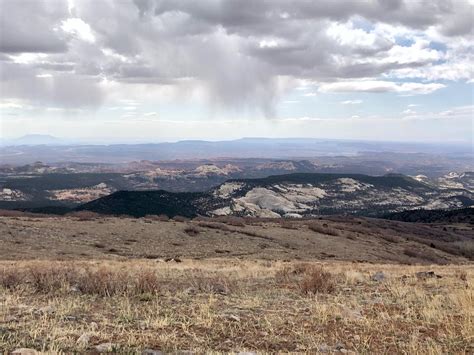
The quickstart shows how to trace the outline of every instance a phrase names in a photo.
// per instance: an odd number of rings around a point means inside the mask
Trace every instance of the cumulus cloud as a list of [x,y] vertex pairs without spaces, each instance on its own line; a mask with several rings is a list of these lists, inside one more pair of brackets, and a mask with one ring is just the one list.
[[[293,1],[282,0],[241,2],[236,0],[133,0],[29,1],[0,0],[0,35],[1,97],[18,98],[65,107],[98,107],[110,94],[106,85],[114,85],[115,91],[130,92],[130,86],[146,85],[151,93],[157,87],[173,88],[180,92],[193,92],[216,108],[259,110],[269,117],[276,115],[275,105],[282,93],[304,81],[320,85],[319,92],[345,92],[352,91],[427,94],[445,87],[438,80],[470,80],[473,76],[471,3],[461,1],[337,0],[326,3],[307,0]],[[442,49],[433,45],[434,41],[445,44]]]
[[81,19],[77,18],[69,18],[66,20],[62,21],[61,28],[64,32],[77,36],[82,40],[91,43],[95,43],[96,40],[90,26]]

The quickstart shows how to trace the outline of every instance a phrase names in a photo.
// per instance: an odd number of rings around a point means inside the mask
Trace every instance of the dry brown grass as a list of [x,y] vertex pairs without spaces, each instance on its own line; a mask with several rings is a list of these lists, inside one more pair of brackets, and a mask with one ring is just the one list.
[[298,229],[298,225],[292,221],[287,219],[281,219],[280,222],[280,226],[285,229],[295,230]]
[[[7,352],[20,347],[29,347],[49,354],[94,351],[95,344],[113,342],[120,353],[139,353],[147,348],[165,351],[191,350],[197,352],[219,351],[300,352],[336,351],[341,348],[358,353],[417,353],[422,354],[473,353],[473,317],[474,307],[472,285],[474,270],[473,265],[453,266],[413,266],[342,263],[244,261],[222,259],[197,261],[186,260],[178,264],[142,260],[128,261],[76,261],[72,262],[22,261],[0,263],[0,348]],[[442,277],[421,279],[415,276],[418,271],[433,271]],[[385,280],[374,282],[371,277],[378,271],[385,273]],[[83,333],[91,339],[84,345],[76,342]]]
[[244,227],[245,225],[245,221],[243,218],[231,216],[226,216],[222,217],[217,217],[216,220],[220,222],[224,223],[228,225],[239,227]]
[[153,271],[149,269],[137,270],[114,270],[109,267],[104,266],[96,267],[89,265],[78,265],[59,263],[53,263],[49,264],[41,263],[37,263],[24,267],[14,268],[3,268],[0,272],[0,284],[4,289],[13,290],[27,289],[31,294],[46,294],[62,292],[67,292],[73,290],[89,295],[107,296],[124,295],[133,295],[145,293],[156,293],[159,289],[161,282]]
[[311,267],[305,274],[300,284],[301,291],[305,294],[330,293],[335,290],[335,282],[332,275],[321,267]]
[[87,211],[83,210],[85,211],[77,211],[68,213],[68,216],[77,218],[80,221],[89,221],[94,220],[101,217],[101,215],[97,213],[91,211]]
[[275,276],[276,281],[281,285],[291,288],[300,290],[304,294],[330,293],[335,290],[336,281],[333,275],[320,265],[315,265],[308,263],[302,263],[285,267],[278,271]]
[[[336,260],[399,263],[464,263],[469,261],[469,250],[474,250],[473,227],[458,224],[456,232],[444,232],[441,225],[420,226],[407,223],[366,220],[362,226],[351,220],[291,220],[291,226],[283,224],[278,220],[250,223],[245,219],[240,219],[230,225],[215,219],[203,219],[181,222],[171,220],[167,222],[152,218],[126,218],[104,217],[81,220],[74,217],[61,217],[35,218],[23,217],[0,217],[0,259],[6,260],[27,259],[85,259],[172,258],[178,255],[185,258],[234,257],[240,258],[284,260],[322,260],[331,258]],[[406,248],[417,252],[409,255],[404,253]],[[316,232],[308,228],[308,224],[312,224]],[[193,228],[199,230],[198,234],[192,232]],[[339,234],[335,238],[327,234]],[[188,228],[193,237],[189,238]],[[239,226],[242,220],[246,225]],[[398,242],[392,242],[396,236]]]
[[340,232],[337,230],[328,226],[328,224],[324,223],[322,224],[318,222],[311,222],[308,224],[308,228],[313,231],[319,233],[328,235],[333,236],[339,236]]
[[155,221],[160,221],[164,222],[169,221],[169,217],[165,215],[147,215],[143,218],[146,220]]
[[190,236],[195,236],[199,234],[200,232],[200,230],[194,226],[189,226],[184,229],[184,231],[185,233]]
[[13,210],[0,209],[0,217],[18,218],[20,217],[41,218],[50,217],[50,215],[46,214],[27,212],[23,211]]
[[205,228],[214,229],[222,231],[231,231],[231,229],[225,224],[217,222],[208,222],[202,221],[197,224],[201,227]]
[[173,221],[178,222],[186,222],[190,220],[189,218],[182,216],[177,215],[172,218]]

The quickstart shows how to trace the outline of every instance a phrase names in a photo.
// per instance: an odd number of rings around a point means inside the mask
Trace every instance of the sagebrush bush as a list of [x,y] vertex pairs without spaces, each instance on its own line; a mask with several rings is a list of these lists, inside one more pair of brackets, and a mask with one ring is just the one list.
[[219,230],[224,231],[231,231],[231,229],[226,225],[222,223],[210,222],[200,222],[199,221],[198,226],[206,228]]
[[74,289],[84,294],[95,295],[106,297],[123,294],[136,295],[145,293],[150,294],[157,293],[160,289],[160,280],[153,270],[148,269],[142,270],[134,270],[129,272],[103,267],[99,268],[56,265],[48,266],[41,265],[18,270],[8,269],[4,269],[0,270],[0,286],[7,289],[14,289],[20,287],[27,287],[36,293],[44,294],[66,292],[69,290]]
[[85,294],[93,294],[103,296],[111,296],[125,292],[128,278],[123,272],[113,272],[104,268],[100,268],[97,270],[87,269],[82,273],[78,279],[76,286],[78,290]]
[[318,233],[334,236],[339,236],[340,234],[341,233],[337,230],[328,226],[329,225],[325,224],[322,225],[316,222],[312,222],[314,223],[309,223],[308,226],[309,229]]
[[169,217],[165,215],[147,215],[144,217],[146,220],[155,221],[162,221],[164,222],[169,221]]
[[403,241],[403,239],[397,236],[387,234],[383,234],[383,232],[380,236],[382,239],[391,243],[399,243]]
[[184,229],[184,231],[185,233],[190,236],[195,236],[199,234],[200,232],[201,231],[197,228],[193,226],[189,226]]
[[242,218],[240,217],[226,216],[224,217],[220,217],[219,216],[218,221],[224,223],[228,225],[239,227],[245,227],[245,220]]
[[189,218],[177,215],[178,216],[174,216],[173,219],[172,217],[173,221],[178,222],[185,222],[189,221]]
[[46,218],[55,217],[57,216],[53,214],[41,213],[31,212],[15,210],[10,210],[0,209],[0,217],[8,217],[13,219],[21,217],[36,218]]
[[0,271],[0,284],[3,288],[8,289],[14,289],[18,287],[19,285],[23,283],[23,279],[22,277],[23,275],[15,270],[9,269],[8,270],[4,269]]
[[101,215],[95,212],[89,211],[83,210],[85,211],[77,211],[68,213],[67,216],[76,218],[80,221],[89,221],[94,220],[100,217],[101,217]]
[[293,230],[298,229],[297,223],[296,225],[293,221],[282,219],[280,221],[280,227],[285,229],[289,229]]
[[275,275],[276,282],[286,287],[299,289],[304,294],[329,293],[333,292],[335,290],[336,282],[334,276],[323,268],[322,266],[317,266],[303,263],[301,264],[297,264],[292,267],[286,267],[278,271]]
[[320,267],[310,267],[304,274],[303,278],[300,283],[299,286],[302,293],[306,294],[327,293],[332,293],[335,289],[335,283],[334,278],[331,273],[327,272],[324,268]]

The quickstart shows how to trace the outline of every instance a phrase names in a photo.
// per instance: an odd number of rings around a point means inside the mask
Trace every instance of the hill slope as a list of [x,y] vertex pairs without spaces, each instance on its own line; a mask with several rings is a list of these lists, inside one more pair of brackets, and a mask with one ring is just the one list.
[[403,175],[389,175],[377,177],[355,174],[299,174],[277,175],[259,179],[246,179],[230,180],[204,193],[174,193],[163,191],[121,191],[80,206],[77,210],[87,210],[107,214],[126,214],[136,216],[143,216],[149,214],[165,214],[171,217],[177,214],[192,217],[199,215],[215,216],[220,215],[227,215],[261,217],[301,217],[324,214],[356,214],[373,216],[412,209],[448,209],[472,206],[474,197],[471,191],[463,189],[439,189]]
[[462,208],[464,209],[448,210],[412,210],[394,213],[384,216],[387,219],[408,222],[437,223],[463,223],[474,224],[474,208]]

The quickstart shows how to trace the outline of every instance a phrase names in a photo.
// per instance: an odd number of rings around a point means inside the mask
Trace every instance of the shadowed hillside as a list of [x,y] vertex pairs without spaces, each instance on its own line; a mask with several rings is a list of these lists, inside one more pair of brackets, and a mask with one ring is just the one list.
[[463,189],[440,189],[403,175],[370,176],[355,174],[302,174],[277,175],[258,179],[244,179],[230,180],[204,193],[174,193],[163,191],[121,191],[80,206],[77,210],[87,210],[104,214],[125,214],[133,216],[144,216],[148,214],[162,214],[172,217],[179,214],[187,217],[226,215],[262,217],[287,217],[298,218],[317,215],[342,214],[350,214],[374,216],[411,209],[455,208],[473,205],[473,192]]

